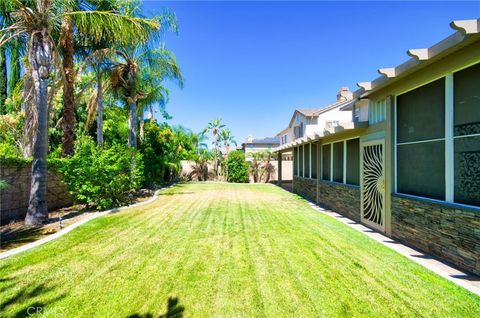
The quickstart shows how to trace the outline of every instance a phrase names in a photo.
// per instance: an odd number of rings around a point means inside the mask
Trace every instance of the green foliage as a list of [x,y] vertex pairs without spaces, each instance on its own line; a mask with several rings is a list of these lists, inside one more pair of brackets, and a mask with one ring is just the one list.
[[12,113],[5,115],[0,115],[0,158],[18,158],[22,156],[20,142],[23,131],[23,113]]
[[145,166],[144,175],[146,186],[151,187],[168,182],[173,181],[178,175],[180,171],[180,160],[187,160],[192,159],[196,152],[196,135],[189,131],[181,127],[171,127],[165,123],[160,125],[153,121],[147,121],[145,124],[145,136],[138,149],[142,154]]
[[8,183],[4,180],[0,180],[0,190],[6,189],[8,187]]
[[227,168],[227,182],[244,183],[249,182],[249,164],[245,160],[245,154],[241,151],[233,151],[229,153],[228,159],[226,164]]
[[139,188],[142,181],[143,164],[141,155],[124,145],[116,144],[103,148],[95,144],[91,137],[81,137],[77,139],[75,153],[72,157],[60,160],[59,170],[62,172],[66,184],[76,201],[85,203],[96,206],[97,209],[103,209],[123,204],[128,202],[128,195],[131,191]]

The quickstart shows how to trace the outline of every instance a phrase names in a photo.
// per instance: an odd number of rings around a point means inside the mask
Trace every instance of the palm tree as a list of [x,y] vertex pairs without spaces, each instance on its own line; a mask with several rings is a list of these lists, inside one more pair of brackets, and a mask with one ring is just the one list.
[[[88,15],[103,14],[108,13],[110,19],[113,17],[122,24],[121,29],[114,25],[103,25],[100,31],[106,34],[99,39],[94,39],[93,43],[96,47],[100,43],[105,44],[105,41],[112,43],[118,43],[129,44],[146,42],[149,38],[152,31],[158,31],[160,26],[157,20],[134,17],[131,17],[128,12],[122,12],[118,5],[122,5],[121,2],[111,1],[85,0],[69,0],[64,2],[63,9],[64,14],[61,21],[60,42],[62,49],[63,56],[62,65],[64,81],[63,98],[62,133],[62,154],[65,156],[73,154],[74,144],[74,116],[75,112],[74,89],[74,51],[75,47],[74,38],[74,31],[76,28],[80,34],[84,28],[89,29],[93,27],[90,23],[96,23],[95,19],[87,18]],[[97,92],[98,103],[100,106],[100,114],[102,114],[102,89],[100,86]],[[84,12],[88,14],[80,19],[75,19],[75,12]],[[139,31],[136,27],[136,23],[147,27]],[[97,73],[98,85],[101,85],[101,73]],[[109,35],[106,29],[111,29],[114,31],[120,31]],[[132,3],[127,3],[126,6],[132,5]]]
[[[34,139],[31,186],[29,204],[25,221],[27,225],[44,223],[48,217],[46,191],[48,135],[48,87],[53,63],[58,61],[58,53],[54,38],[60,24],[64,17],[71,16],[75,22],[79,33],[87,35],[98,41],[106,38],[123,40],[127,38],[130,40],[148,38],[152,29],[158,29],[159,25],[156,20],[139,20],[131,21],[113,12],[81,11],[64,12],[63,7],[66,1],[56,0],[17,1],[5,0],[0,0],[0,10],[7,10],[8,15],[12,18],[12,23],[0,29],[0,47],[4,46],[7,42],[20,37],[26,38],[27,42],[29,63],[27,76],[31,79],[36,127]],[[123,37],[124,30],[129,30],[128,35]]]
[[230,149],[230,145],[233,144],[236,146],[237,146],[237,141],[236,143],[235,138],[231,133],[231,132],[228,128],[224,128],[220,131],[219,138],[221,142],[223,142],[224,148],[225,146],[226,156],[228,160],[228,154]]
[[[116,52],[118,60],[113,67],[111,77],[111,82],[112,88],[124,98],[129,110],[129,130],[128,145],[133,148],[137,148],[137,108],[138,104],[142,99],[149,98],[149,92],[146,86],[157,87],[162,85],[164,79],[173,79],[181,86],[183,86],[183,77],[174,54],[162,45],[160,48],[149,50],[144,47],[130,47],[118,48]],[[160,94],[154,95],[157,98]]]
[[225,125],[221,123],[221,118],[217,118],[210,121],[204,131],[205,133],[211,131],[213,136],[214,152],[214,165],[215,173],[218,175],[218,145],[218,137],[220,129],[224,128],[226,126]]

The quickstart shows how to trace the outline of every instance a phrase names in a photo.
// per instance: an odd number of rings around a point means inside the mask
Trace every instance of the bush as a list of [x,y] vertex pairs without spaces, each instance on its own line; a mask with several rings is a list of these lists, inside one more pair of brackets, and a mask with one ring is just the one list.
[[103,209],[123,204],[128,202],[128,195],[131,191],[139,188],[142,181],[142,176],[141,172],[143,169],[141,155],[124,145],[114,144],[108,147],[103,148],[95,144],[93,140],[89,137],[81,137],[77,140],[75,153],[71,158],[61,159],[58,168],[62,173],[69,192],[73,195],[76,201],[96,206],[97,209]]
[[245,183],[249,182],[249,164],[245,160],[245,154],[241,151],[234,151],[229,153],[227,162],[226,166],[227,170],[227,181],[230,182],[241,183]]

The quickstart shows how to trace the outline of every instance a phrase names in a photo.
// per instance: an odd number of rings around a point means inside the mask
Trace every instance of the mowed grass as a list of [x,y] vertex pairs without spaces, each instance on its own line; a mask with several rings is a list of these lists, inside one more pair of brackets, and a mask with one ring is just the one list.
[[0,300],[2,304],[2,317],[24,317],[40,308],[41,317],[164,317],[182,312],[185,317],[480,317],[480,298],[429,271],[333,219],[311,209],[303,199],[271,185],[246,185],[208,183],[180,185],[164,191],[154,203],[113,214],[92,221],[51,243],[0,262]]

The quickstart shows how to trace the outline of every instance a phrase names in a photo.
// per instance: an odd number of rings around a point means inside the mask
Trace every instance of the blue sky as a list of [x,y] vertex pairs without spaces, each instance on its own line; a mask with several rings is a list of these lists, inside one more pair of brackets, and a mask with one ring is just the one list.
[[181,90],[169,84],[171,95],[167,110],[174,117],[169,122],[173,124],[180,124],[197,132],[203,129],[209,120],[218,117],[230,128],[240,145],[249,133],[256,137],[272,136],[287,126],[295,108],[320,107],[335,101],[335,95],[341,86],[348,86],[352,91],[357,88],[356,83],[377,78],[377,68],[396,66],[409,58],[405,52],[411,48],[429,47],[454,32],[448,25],[452,20],[480,18],[480,1],[460,2],[295,2],[219,1],[215,2],[157,1],[144,1],[144,11],[152,13],[166,7],[176,12],[179,25],[179,35],[166,35],[166,44],[176,55],[185,77],[185,87]]

